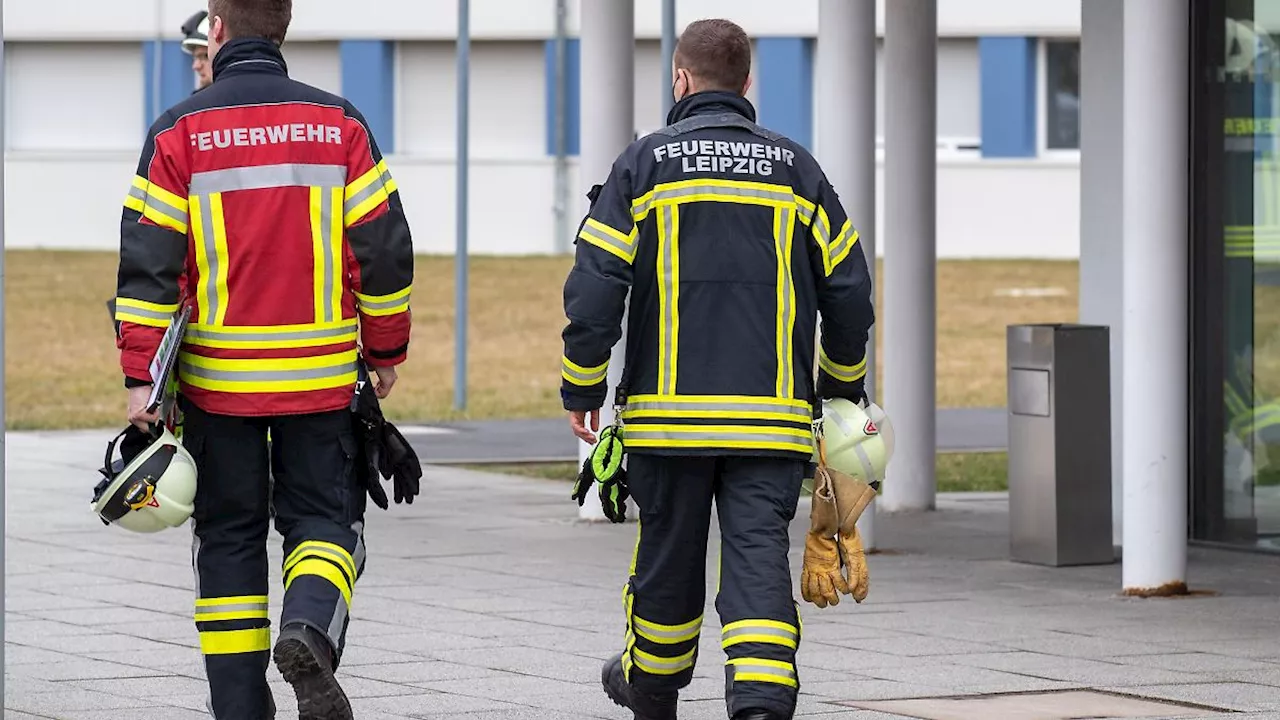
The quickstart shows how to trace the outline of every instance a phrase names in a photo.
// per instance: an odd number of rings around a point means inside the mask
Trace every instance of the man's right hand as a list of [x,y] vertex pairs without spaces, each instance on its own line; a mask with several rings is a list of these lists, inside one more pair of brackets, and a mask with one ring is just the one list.
[[395,367],[379,367],[373,368],[378,380],[375,393],[379,399],[384,399],[388,397],[398,377]]
[[152,412],[147,412],[146,408],[148,404],[152,390],[152,384],[128,388],[128,421],[143,431],[150,432],[150,426],[159,422],[160,418],[159,410]]

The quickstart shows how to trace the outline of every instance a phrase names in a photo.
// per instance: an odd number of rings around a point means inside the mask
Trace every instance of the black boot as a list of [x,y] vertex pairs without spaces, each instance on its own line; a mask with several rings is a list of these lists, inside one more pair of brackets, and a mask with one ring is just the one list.
[[740,711],[733,716],[732,720],[789,720],[781,715],[765,710],[757,709],[746,709]]
[[651,695],[636,690],[626,680],[622,666],[622,655],[618,654],[606,662],[602,670],[602,683],[606,693],[614,703],[633,712],[635,720],[676,720],[677,694],[673,693],[659,696]]
[[311,628],[296,623],[283,627],[274,649],[274,660],[285,680],[293,686],[297,698],[300,720],[353,720],[353,712],[348,700],[334,676],[333,653],[328,641]]

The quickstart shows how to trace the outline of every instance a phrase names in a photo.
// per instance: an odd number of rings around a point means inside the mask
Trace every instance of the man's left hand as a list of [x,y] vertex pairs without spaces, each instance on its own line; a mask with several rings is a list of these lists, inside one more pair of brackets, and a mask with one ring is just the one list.
[[[598,441],[595,434],[599,429],[600,409],[589,411],[574,410],[569,412],[570,425],[574,435],[584,442],[593,445]],[[590,418],[590,429],[587,428],[588,414]]]
[[150,432],[150,426],[160,421],[160,413],[158,409],[153,412],[147,412],[146,408],[148,404],[152,390],[152,385],[136,386],[128,389],[128,421],[143,431]]

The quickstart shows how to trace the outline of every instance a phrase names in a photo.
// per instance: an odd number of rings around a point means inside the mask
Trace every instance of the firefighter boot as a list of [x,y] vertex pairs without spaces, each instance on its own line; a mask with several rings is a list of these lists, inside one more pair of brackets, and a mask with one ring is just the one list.
[[299,720],[353,720],[353,712],[348,700],[333,674],[333,653],[326,639],[319,633],[302,624],[288,624],[282,630],[274,650],[274,659],[284,679],[293,686],[297,699],[299,711]]
[[742,711],[733,716],[733,720],[788,720],[790,719],[769,711],[752,709]]
[[602,669],[602,683],[606,693],[614,703],[633,712],[635,720],[676,720],[677,695],[673,693],[659,696],[646,694],[633,688],[625,677],[622,664],[622,655],[619,654],[607,661]]

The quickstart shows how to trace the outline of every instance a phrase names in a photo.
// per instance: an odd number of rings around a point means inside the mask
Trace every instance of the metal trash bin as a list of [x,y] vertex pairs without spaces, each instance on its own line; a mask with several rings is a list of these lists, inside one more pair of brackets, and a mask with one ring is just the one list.
[[1007,326],[1008,409],[1008,472],[1011,557],[1014,561],[1054,566],[1104,564],[1116,562],[1112,528],[1109,327],[1072,324],[1032,324]]

